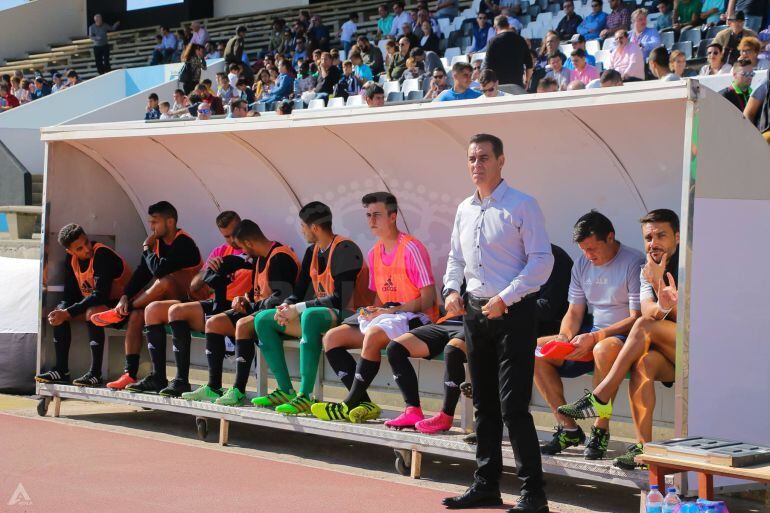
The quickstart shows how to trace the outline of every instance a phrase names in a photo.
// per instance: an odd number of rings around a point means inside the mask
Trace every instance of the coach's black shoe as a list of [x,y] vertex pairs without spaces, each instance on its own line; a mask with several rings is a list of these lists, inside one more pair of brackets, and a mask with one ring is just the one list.
[[475,432],[472,432],[463,437],[463,441],[468,444],[473,445],[477,445],[477,436]]
[[442,504],[449,509],[460,509],[475,508],[497,506],[503,503],[499,490],[495,489],[481,489],[475,484],[470,487],[461,495],[453,497],[449,497],[442,500]]
[[82,376],[72,381],[72,385],[83,387],[98,387],[102,385],[102,380],[100,376],[94,376],[90,371]]
[[70,376],[68,372],[63,372],[56,370],[52,370],[47,372],[39,374],[35,376],[35,381],[40,383],[55,384],[70,384]]
[[133,384],[131,384],[125,387],[126,391],[137,393],[158,393],[169,385],[167,379],[160,380],[153,372],[141,380]]
[[609,431],[593,426],[584,451],[584,457],[588,460],[596,460],[604,458],[606,454],[610,437]]
[[549,513],[548,503],[545,495],[523,494],[518,500],[515,506],[506,511],[508,513]]
[[159,395],[166,397],[172,397],[176,398],[180,397],[182,393],[190,392],[191,388],[190,383],[179,378],[175,378],[170,382],[168,386],[159,391]]

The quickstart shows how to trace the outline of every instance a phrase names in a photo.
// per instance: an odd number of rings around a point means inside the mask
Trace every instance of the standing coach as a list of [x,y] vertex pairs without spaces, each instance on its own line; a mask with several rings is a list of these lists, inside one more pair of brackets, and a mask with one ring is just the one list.
[[[463,495],[444,499],[443,503],[447,508],[456,509],[498,505],[502,503],[499,486],[502,470],[502,445],[503,423],[507,426],[516,455],[522,497],[509,512],[524,513],[548,513],[538,439],[529,407],[533,382],[536,339],[536,292],[547,281],[553,266],[553,258],[542,212],[535,199],[509,186],[500,175],[505,162],[502,141],[493,135],[477,134],[470,139],[467,166],[477,191],[459,205],[454,223],[443,293],[447,313],[465,311],[464,322],[474,403],[477,413],[475,424],[478,441],[474,482]],[[465,298],[459,292],[464,278],[467,284]]]

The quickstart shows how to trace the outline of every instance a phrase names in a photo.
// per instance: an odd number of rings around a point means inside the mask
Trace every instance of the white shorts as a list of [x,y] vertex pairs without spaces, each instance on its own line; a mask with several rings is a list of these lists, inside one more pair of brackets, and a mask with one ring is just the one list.
[[415,327],[415,324],[423,325],[431,323],[429,319],[424,313],[402,312],[391,314],[383,314],[370,321],[364,319],[359,316],[359,328],[362,333],[366,333],[369,328],[377,327],[383,330],[387,334],[388,338],[392,340],[408,332]]

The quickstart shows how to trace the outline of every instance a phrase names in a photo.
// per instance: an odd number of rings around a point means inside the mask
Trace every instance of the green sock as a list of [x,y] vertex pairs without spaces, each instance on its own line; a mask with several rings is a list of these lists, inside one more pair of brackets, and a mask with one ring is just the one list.
[[322,348],[322,335],[334,325],[334,316],[328,308],[322,307],[309,307],[301,314],[301,324],[302,340],[300,344],[300,360],[301,382],[298,393],[309,397],[313,394]]
[[276,309],[271,309],[262,311],[255,316],[254,323],[256,333],[260,344],[259,347],[281,390],[288,392],[292,390],[292,385],[287,366],[285,357],[283,340],[280,334],[285,332],[285,328],[277,323],[274,319]]

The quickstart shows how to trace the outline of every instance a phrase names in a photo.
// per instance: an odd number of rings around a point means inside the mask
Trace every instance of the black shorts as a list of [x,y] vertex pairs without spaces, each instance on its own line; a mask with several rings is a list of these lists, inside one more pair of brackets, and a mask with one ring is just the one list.
[[465,341],[465,336],[464,329],[462,324],[428,324],[411,330],[409,333],[424,342],[429,347],[429,356],[425,359],[432,359],[441,354],[442,354],[448,342],[453,339],[460,339]]
[[237,312],[232,309],[230,309],[223,312],[231,322],[233,326],[236,326],[239,320],[246,317],[250,315],[254,315],[259,312],[255,312],[252,314]]
[[229,304],[218,305],[214,299],[209,299],[205,300],[199,301],[204,313],[204,319],[224,312],[228,309]]

